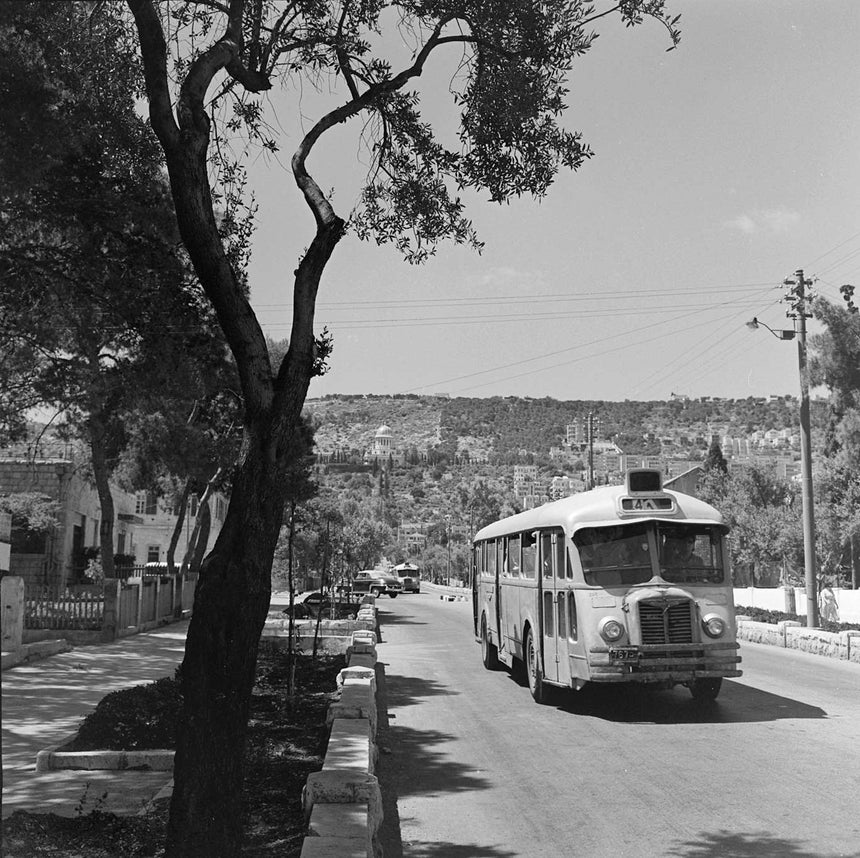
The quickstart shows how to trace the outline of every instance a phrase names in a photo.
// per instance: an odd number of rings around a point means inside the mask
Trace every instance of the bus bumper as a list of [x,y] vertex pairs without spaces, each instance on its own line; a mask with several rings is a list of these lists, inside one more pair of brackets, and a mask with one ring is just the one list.
[[687,683],[697,679],[741,676],[742,672],[737,666],[742,660],[736,653],[740,646],[734,642],[710,644],[682,644],[627,646],[594,646],[589,651],[589,680],[595,682],[630,682],[672,684]]

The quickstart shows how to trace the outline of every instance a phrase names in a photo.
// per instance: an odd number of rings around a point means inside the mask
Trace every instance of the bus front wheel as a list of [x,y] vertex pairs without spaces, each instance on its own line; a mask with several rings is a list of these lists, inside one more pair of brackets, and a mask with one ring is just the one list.
[[488,670],[497,670],[499,666],[497,647],[489,640],[489,632],[487,627],[486,616],[483,616],[481,626],[481,652],[483,665]]
[[689,686],[690,692],[695,700],[708,701],[715,701],[721,689],[722,682],[722,678],[704,678],[694,680]]
[[538,654],[533,632],[529,628],[524,645],[525,664],[530,693],[537,704],[543,704],[547,702],[548,696],[548,689],[544,684],[540,667]]

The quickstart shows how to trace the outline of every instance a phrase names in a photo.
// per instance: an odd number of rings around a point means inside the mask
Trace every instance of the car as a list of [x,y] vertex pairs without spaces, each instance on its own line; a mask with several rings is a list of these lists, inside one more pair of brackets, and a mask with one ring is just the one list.
[[[293,615],[296,619],[317,618],[322,611],[324,619],[328,617],[334,606],[335,617],[339,619],[355,615],[355,606],[338,598],[333,603],[330,595],[317,591],[313,591],[296,597],[293,611]],[[290,607],[286,607],[282,610],[283,614],[289,615]]]
[[407,563],[403,563],[394,567],[393,573],[397,575],[401,581],[404,593],[410,592],[413,593],[420,593],[420,577],[418,567],[413,564]]
[[403,591],[403,586],[398,576],[379,570],[363,570],[355,574],[352,583],[352,592],[359,594],[371,594],[377,596],[386,594],[393,599]]

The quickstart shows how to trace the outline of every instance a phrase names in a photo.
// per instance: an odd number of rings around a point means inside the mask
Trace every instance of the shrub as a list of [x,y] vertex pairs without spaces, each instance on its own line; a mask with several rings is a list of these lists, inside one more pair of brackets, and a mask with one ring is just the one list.
[[[797,614],[752,607],[736,606],[736,614],[745,616],[754,621],[775,624],[784,621],[796,621],[805,626],[806,618]],[[826,621],[819,625],[822,630],[830,632],[837,632],[853,630],[860,630],[860,624],[854,623],[837,623]]]
[[112,750],[175,749],[182,700],[178,678],[165,677],[152,683],[119,690],[104,697],[93,712],[86,716],[75,739],[62,749],[68,751],[89,749]]

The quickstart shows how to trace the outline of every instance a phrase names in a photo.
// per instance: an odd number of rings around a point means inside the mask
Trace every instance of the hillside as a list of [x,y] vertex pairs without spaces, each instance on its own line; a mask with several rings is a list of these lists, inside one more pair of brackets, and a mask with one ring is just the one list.
[[[638,402],[582,401],[510,397],[456,398],[369,395],[365,396],[331,396],[306,402],[306,411],[315,423],[317,448],[321,453],[342,450],[363,451],[371,446],[377,429],[384,423],[392,428],[398,449],[424,451],[437,448],[451,455],[467,450],[473,459],[476,454],[506,461],[524,451],[541,457],[564,442],[567,425],[584,421],[590,411],[594,415],[596,439],[616,440],[627,453],[690,452],[705,449],[712,434],[746,438],[753,432],[796,427],[798,423],[798,402],[790,398],[730,400],[682,400]],[[823,421],[824,403],[813,403],[813,419]]]

